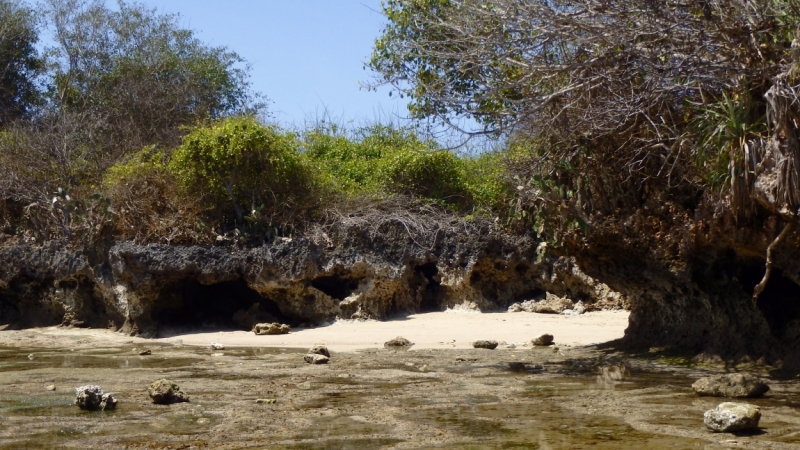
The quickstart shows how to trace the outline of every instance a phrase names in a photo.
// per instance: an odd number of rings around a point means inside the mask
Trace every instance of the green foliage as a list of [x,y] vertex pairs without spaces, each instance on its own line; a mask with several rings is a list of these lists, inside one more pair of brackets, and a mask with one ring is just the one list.
[[24,5],[18,0],[0,0],[0,128],[13,119],[26,116],[39,103],[40,97],[36,84],[37,78],[44,69],[44,63],[37,53],[35,46],[38,40],[37,20],[32,10]]
[[208,198],[218,205],[228,202],[233,206],[239,224],[244,220],[243,210],[254,211],[262,204],[270,208],[286,207],[308,194],[314,184],[297,152],[299,144],[295,134],[281,132],[278,128],[262,125],[252,117],[234,117],[217,122],[210,126],[198,128],[184,137],[182,145],[177,148],[169,164],[169,169],[186,189]]
[[463,158],[464,168],[464,181],[466,188],[470,193],[475,204],[498,212],[503,212],[509,199],[513,196],[513,189],[509,182],[508,171],[504,159],[506,155],[504,152],[483,153],[477,156]]
[[77,0],[46,0],[49,7],[47,14],[55,28],[57,45],[51,53],[52,70],[49,96],[52,104],[62,110],[89,115],[104,132],[97,134],[117,157],[124,157],[127,151],[154,144],[169,146],[177,145],[182,134],[181,128],[206,120],[219,118],[250,111],[251,107],[258,108],[250,91],[246,64],[239,55],[223,47],[212,47],[199,40],[192,31],[181,27],[177,15],[161,14],[140,4],[119,1],[116,12],[101,1]]
[[730,164],[733,159],[742,159],[741,149],[748,140],[759,137],[765,137],[767,133],[765,115],[758,113],[747,90],[743,90],[741,94],[729,95],[724,92],[721,99],[707,107],[700,109],[698,114],[693,120],[694,128],[693,133],[697,136],[698,146],[695,152],[695,157],[701,173],[706,179],[707,184],[713,189],[719,189],[728,186],[731,181],[731,173]]
[[459,157],[448,151],[439,149],[435,143],[422,141],[412,129],[376,125],[357,130],[352,136],[347,136],[332,129],[317,129],[305,134],[303,156],[309,160],[309,164],[317,169],[320,176],[332,190],[349,196],[368,195],[376,196],[409,195],[439,202],[462,209],[480,208],[489,209],[500,204],[509,190],[503,180],[502,160],[496,155],[484,155],[477,157]]
[[154,146],[148,146],[132,156],[128,161],[118,163],[110,167],[105,174],[103,181],[103,189],[111,189],[119,185],[134,182],[140,178],[152,175],[163,176],[167,176],[167,163],[169,159],[167,153]]

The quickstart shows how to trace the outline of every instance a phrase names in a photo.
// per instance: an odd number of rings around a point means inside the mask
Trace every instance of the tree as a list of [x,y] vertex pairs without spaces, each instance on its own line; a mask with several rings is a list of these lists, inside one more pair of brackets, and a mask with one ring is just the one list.
[[37,88],[36,81],[44,67],[35,47],[38,40],[37,20],[32,10],[28,8],[18,0],[0,0],[0,128],[6,126],[10,121],[28,115],[38,102],[40,93]]
[[[110,167],[129,158],[147,145],[169,150],[179,145],[188,127],[223,117],[259,111],[258,97],[250,89],[246,64],[237,54],[223,47],[211,47],[200,41],[192,31],[180,27],[177,16],[160,14],[156,10],[120,1],[115,11],[100,0],[44,0],[43,16],[54,29],[56,46],[48,51],[48,64],[42,83],[48,88],[42,101],[26,121],[17,121],[0,135],[0,203],[10,201],[24,209],[26,216],[42,237],[47,238],[55,233],[70,236],[70,228],[76,226],[76,215],[63,208],[87,204],[100,187],[105,174]],[[35,22],[22,22],[31,26],[29,42],[34,42]],[[0,5],[19,5],[13,0],[0,0]],[[29,11],[19,6],[15,11]]]
[[180,27],[177,15],[160,14],[141,5],[118,1],[118,11],[110,10],[102,0],[48,0],[50,18],[54,26],[58,43],[53,78],[53,100],[59,107],[72,110],[95,110],[101,113],[118,146],[138,148],[149,144],[177,145],[182,132],[179,127],[243,112],[251,112],[258,107],[250,90],[246,64],[239,55],[223,47],[209,47],[197,39],[192,31]]
[[[411,113],[453,125],[453,117],[470,116],[484,126],[480,133],[505,135],[530,150],[531,157],[517,167],[521,182],[540,177],[521,193],[532,201],[545,191],[560,190],[583,218],[594,211],[610,213],[621,207],[636,208],[656,192],[693,199],[708,186],[708,171],[735,173],[727,179],[730,188],[747,174],[733,167],[745,160],[745,143],[761,136],[767,104],[764,95],[781,73],[796,72],[792,46],[800,21],[800,6],[791,0],[715,0],[687,2],[560,0],[388,0],[383,8],[389,22],[377,42],[369,65],[380,75],[375,84],[388,83],[411,98]],[[703,137],[710,134],[698,131],[696,118],[720,104],[733,98],[735,112],[747,105],[746,123],[730,139],[738,143],[732,152],[704,152]],[[725,128],[730,116],[710,125]],[[791,76],[788,85],[796,84],[796,76]],[[793,167],[796,179],[800,164]]]

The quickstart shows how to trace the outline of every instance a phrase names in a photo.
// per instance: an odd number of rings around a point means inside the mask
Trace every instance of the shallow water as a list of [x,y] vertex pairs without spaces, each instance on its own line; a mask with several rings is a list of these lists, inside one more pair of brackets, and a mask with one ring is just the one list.
[[[685,374],[633,369],[621,365],[541,359],[535,352],[495,353],[465,352],[374,352],[367,354],[334,354],[329,366],[312,366],[302,363],[299,350],[269,348],[212,350],[198,347],[152,346],[152,356],[139,356],[133,346],[95,349],[0,348],[0,418],[0,449],[41,448],[272,448],[303,449],[452,448],[600,449],[645,448],[649,450],[743,446],[747,448],[794,448],[800,444],[800,392],[790,384],[772,392],[766,398],[747,400],[763,408],[762,431],[747,436],[713,435],[702,428],[702,412],[720,402],[716,399],[697,398],[688,388],[695,379]],[[72,405],[74,387],[91,382],[113,393],[120,403],[115,411],[85,412]],[[151,404],[144,389],[148,383],[163,376],[175,380],[189,393],[192,402],[165,406]],[[258,398],[275,399],[274,403],[256,404]],[[48,384],[56,384],[57,391],[44,390]]]

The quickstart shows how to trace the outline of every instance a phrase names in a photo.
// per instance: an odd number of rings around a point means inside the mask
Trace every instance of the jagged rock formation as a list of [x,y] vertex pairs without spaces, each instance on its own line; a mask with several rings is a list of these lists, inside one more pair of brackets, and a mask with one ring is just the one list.
[[619,307],[626,299],[582,273],[568,258],[541,258],[540,243],[530,238],[508,235],[488,226],[465,227],[462,232],[439,232],[432,247],[423,249],[400,223],[384,226],[380,234],[357,227],[343,228],[335,246],[321,246],[307,238],[279,240],[273,244],[250,248],[139,245],[129,242],[93,246],[88,249],[66,249],[53,242],[40,247],[17,245],[0,247],[0,322],[19,327],[62,324],[65,316],[86,326],[114,328],[126,333],[157,336],[159,326],[224,326],[248,329],[258,322],[304,323],[319,324],[337,319],[386,318],[403,313],[438,310],[460,305],[485,310],[498,309],[548,292],[582,302],[594,308]]

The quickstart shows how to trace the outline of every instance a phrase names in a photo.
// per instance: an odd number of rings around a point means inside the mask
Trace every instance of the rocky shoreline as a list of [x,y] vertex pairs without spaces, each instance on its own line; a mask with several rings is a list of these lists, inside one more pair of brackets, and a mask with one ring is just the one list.
[[440,233],[430,249],[418,245],[400,224],[373,235],[361,229],[349,229],[340,236],[338,245],[326,247],[308,238],[279,239],[275,243],[253,248],[144,245],[125,242],[68,250],[55,241],[42,246],[10,245],[0,246],[0,322],[19,328],[59,324],[113,329],[127,334],[157,337],[159,326],[190,326],[213,325],[250,330],[256,323],[279,322],[294,325],[317,325],[339,319],[385,319],[400,314],[460,308],[485,311],[509,308],[511,304],[538,299],[544,304],[557,297],[562,310],[579,303],[581,310],[616,309],[625,307],[627,298],[583,273],[570,259],[542,255],[543,244],[529,238],[510,235],[476,226],[463,233]]
[[[231,243],[214,246],[142,245],[131,242],[102,241],[81,247],[68,247],[54,240],[41,245],[6,242],[0,246],[0,325],[16,328],[57,325],[113,329],[124,334],[157,337],[161,328],[213,327],[246,330],[261,322],[311,327],[339,320],[387,319],[408,314],[455,309],[482,311],[504,310],[550,313],[622,309],[630,310],[630,322],[624,339],[633,349],[657,346],[691,351],[702,360],[757,361],[778,366],[800,366],[800,311],[793,249],[776,255],[774,272],[757,305],[751,301],[752,289],[763,273],[754,249],[745,256],[744,244],[755,249],[761,240],[749,235],[719,240],[723,233],[718,229],[702,239],[689,233],[679,241],[691,255],[665,266],[664,236],[655,237],[634,224],[621,235],[641,237],[621,241],[617,235],[594,233],[587,242],[592,245],[573,256],[557,255],[542,242],[527,235],[514,235],[484,222],[460,222],[427,235],[427,240],[413,234],[400,222],[389,221],[372,227],[363,225],[340,226],[335,233],[284,238],[252,248]],[[741,241],[739,251],[733,251],[736,240]]]

